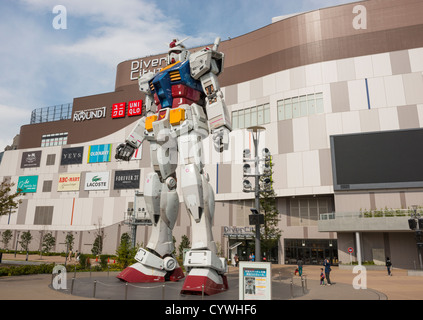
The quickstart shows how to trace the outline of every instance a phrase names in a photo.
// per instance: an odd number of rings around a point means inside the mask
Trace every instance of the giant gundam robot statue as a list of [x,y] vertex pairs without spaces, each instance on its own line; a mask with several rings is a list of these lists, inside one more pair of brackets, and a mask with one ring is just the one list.
[[198,294],[203,291],[208,296],[228,289],[226,276],[227,268],[225,259],[217,257],[217,250],[212,233],[212,221],[214,213],[214,192],[209,182],[208,174],[204,172],[203,140],[211,133],[215,149],[220,152],[228,148],[231,125],[227,108],[217,78],[223,72],[224,54],[218,50],[221,39],[217,37],[212,48],[207,47],[191,54],[182,43],[187,39],[181,41],[175,40],[169,46],[167,65],[156,74],[146,73],[139,78],[139,90],[145,94],[145,104],[146,114],[139,121],[124,143],[117,146],[116,159],[129,160],[134,151],[146,140],[150,142],[151,158],[154,171],[147,175],[144,184],[144,197],[147,211],[153,223],[152,230],[146,249],[139,249],[135,258],[137,262],[122,271],[117,277],[128,282],[146,282],[177,281],[185,277],[173,254],[174,248],[172,232],[178,215],[179,205],[176,170],[179,162],[181,167],[179,179],[185,205],[190,216],[192,229],[192,246],[185,256],[184,263],[187,273],[181,293],[186,294]]

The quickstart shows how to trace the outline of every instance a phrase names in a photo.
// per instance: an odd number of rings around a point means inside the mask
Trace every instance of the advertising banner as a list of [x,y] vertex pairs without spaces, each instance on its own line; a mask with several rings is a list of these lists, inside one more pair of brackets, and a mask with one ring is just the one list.
[[61,174],[59,177],[58,187],[57,191],[79,191],[80,185],[80,173],[76,173],[70,174],[72,173],[67,173],[65,174]]
[[98,172],[92,173],[94,172],[87,172],[86,175],[85,181],[84,190],[108,190],[109,188],[109,172]]
[[21,168],[30,168],[39,167],[40,165],[41,155],[42,151],[33,151],[29,152],[23,152],[22,157],[21,164]]
[[240,262],[239,267],[239,300],[271,300],[271,262]]
[[102,145],[94,145],[89,147],[88,154],[88,159],[87,163],[93,163],[110,162],[111,160],[111,154],[112,144],[104,144]]
[[37,189],[38,177],[39,176],[21,176],[18,181],[17,188],[18,189],[22,189],[24,193],[35,193]]
[[77,147],[73,148],[63,148],[62,151],[61,161],[60,165],[61,165],[82,164],[83,156],[83,151],[84,147]]
[[124,189],[135,189],[139,188],[140,182],[140,170],[125,170],[121,171],[115,171],[114,188],[115,190]]

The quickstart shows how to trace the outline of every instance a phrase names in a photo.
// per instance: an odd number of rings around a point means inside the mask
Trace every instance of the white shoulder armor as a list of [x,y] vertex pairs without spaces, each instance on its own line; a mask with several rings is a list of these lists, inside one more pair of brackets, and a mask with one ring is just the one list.
[[138,80],[139,88],[140,91],[147,94],[151,94],[151,90],[149,85],[149,81],[153,78],[154,78],[155,74],[150,71],[141,76]]
[[220,52],[215,51],[208,48],[205,48],[201,50],[190,55],[191,76],[195,79],[199,79],[202,76],[209,72],[218,75],[223,72],[223,68],[224,54]]

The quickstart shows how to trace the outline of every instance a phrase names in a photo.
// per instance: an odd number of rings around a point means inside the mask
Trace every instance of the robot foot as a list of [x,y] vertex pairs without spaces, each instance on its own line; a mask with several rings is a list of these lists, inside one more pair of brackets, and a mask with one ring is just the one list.
[[226,276],[218,274],[214,269],[202,268],[193,268],[189,273],[186,278],[181,291],[181,294],[197,295],[201,295],[203,291],[205,295],[213,295],[228,290],[228,284]]
[[167,272],[163,270],[159,270],[154,268],[148,267],[138,262],[126,268],[121,272],[117,276],[117,278],[123,281],[131,283],[148,283],[159,282],[172,281],[176,282],[185,277],[182,270],[179,266],[171,272]]

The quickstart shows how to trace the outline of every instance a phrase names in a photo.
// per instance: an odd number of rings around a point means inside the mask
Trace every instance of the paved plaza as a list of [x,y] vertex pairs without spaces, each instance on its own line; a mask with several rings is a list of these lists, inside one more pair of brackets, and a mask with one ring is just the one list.
[[[238,300],[238,268],[230,267],[228,276],[229,290],[213,296],[187,296],[179,294],[183,282],[174,282],[147,284],[126,284],[116,278],[117,272],[88,272],[68,273],[66,290],[54,290],[51,285],[52,277],[50,274],[4,277],[0,277],[0,300],[88,300],[92,299],[111,300],[182,300],[186,301],[195,300]],[[359,274],[354,274],[352,270],[345,270],[335,266],[331,274],[332,286],[320,286],[319,282],[320,266],[304,266],[305,282],[298,276],[291,276],[296,266],[288,265],[272,265],[272,300],[421,300],[423,296],[423,276],[408,276],[407,270],[393,269],[393,276],[387,276],[386,270],[367,270],[367,289],[354,289],[353,284],[354,278]],[[43,257],[41,261],[38,256],[29,256],[28,262],[24,261],[25,257],[20,255],[16,256],[5,254],[3,258],[3,264],[8,263],[22,264],[29,263],[49,263],[64,264],[64,257]]]

